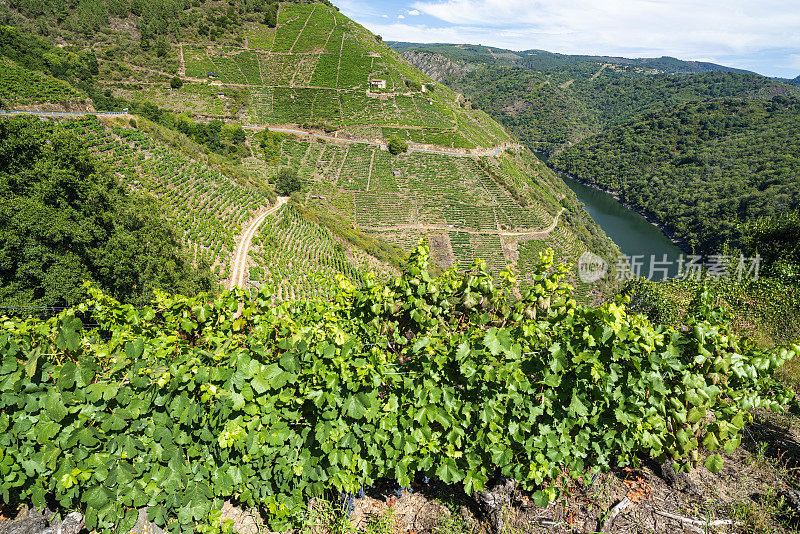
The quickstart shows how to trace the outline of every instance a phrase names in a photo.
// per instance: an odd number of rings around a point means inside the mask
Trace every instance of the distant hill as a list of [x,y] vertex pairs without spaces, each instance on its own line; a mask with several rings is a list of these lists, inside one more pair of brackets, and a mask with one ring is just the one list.
[[637,67],[642,69],[672,74],[694,74],[708,72],[733,72],[753,74],[753,72],[708,62],[686,61],[667,56],[663,56],[659,58],[629,58],[608,56],[572,55],[554,53],[541,50],[528,50],[517,53],[523,56],[521,62],[529,68],[535,69],[540,66],[544,68],[561,62],[565,64],[585,62],[592,62]]
[[680,61],[674,58],[634,59],[560,54],[537,50],[518,52],[471,45],[404,45],[399,47],[404,57],[429,75],[453,88],[504,125],[532,149],[550,154],[647,111],[688,102],[725,98],[770,98],[775,95],[800,95],[795,86],[747,72],[709,63]]
[[800,86],[800,76],[796,76],[798,77],[792,79],[784,78],[774,78],[775,80],[780,81],[798,86]]
[[453,60],[465,61],[469,63],[484,64],[484,63],[517,65],[534,70],[548,71],[569,68],[581,63],[591,63],[608,64],[633,67],[649,71],[674,74],[692,74],[708,72],[733,72],[754,74],[753,72],[708,62],[687,61],[667,56],[656,58],[630,58],[594,55],[579,55],[563,54],[536,49],[517,51],[479,45],[434,43],[428,44],[392,41],[386,43],[401,53],[411,50],[440,54]]
[[729,100],[686,104],[650,113],[585,140],[551,158],[550,163],[555,169],[617,193],[628,203],[652,214],[671,231],[699,251],[708,254],[719,251],[727,243],[740,249],[746,246],[745,226],[760,218],[789,213],[800,208],[800,158],[800,99],[777,96],[768,100]]

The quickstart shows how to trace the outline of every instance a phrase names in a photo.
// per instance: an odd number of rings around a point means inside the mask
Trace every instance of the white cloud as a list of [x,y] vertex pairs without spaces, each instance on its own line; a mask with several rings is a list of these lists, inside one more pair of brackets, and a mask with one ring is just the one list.
[[418,16],[421,14],[419,10],[415,9],[414,9],[406,11],[408,12],[406,13],[411,16]]
[[401,14],[402,15],[398,15],[398,19],[405,19],[405,16]]
[[[417,0],[412,7],[420,12],[443,21],[442,28],[417,27],[413,29],[396,27],[396,31],[407,30],[429,42],[437,36],[451,35],[453,41],[489,44],[518,50],[534,48],[571,53],[650,56],[671,55],[688,59],[703,57],[711,59],[740,54],[751,54],[760,50],[777,47],[800,50],[800,2],[780,0],[659,0]],[[413,40],[407,36],[401,40]]]

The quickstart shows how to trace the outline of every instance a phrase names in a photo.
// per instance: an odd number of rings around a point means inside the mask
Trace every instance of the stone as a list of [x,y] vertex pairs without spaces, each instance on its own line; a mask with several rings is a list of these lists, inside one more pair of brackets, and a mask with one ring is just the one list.
[[128,534],[164,534],[164,530],[156,524],[148,519],[147,508],[139,508],[137,521],[133,528]]
[[265,528],[256,510],[246,510],[240,507],[234,506],[230,501],[226,501],[221,510],[221,516],[220,521],[233,520],[233,531],[240,534],[257,534]]
[[50,526],[55,530],[55,534],[79,534],[83,529],[85,525],[85,518],[78,512],[72,512],[65,517],[63,521],[55,525]]
[[41,513],[35,509],[29,508],[25,508],[17,514],[16,519],[0,522],[0,534],[38,534],[47,529],[49,525],[48,518],[52,519],[55,514],[45,509]]
[[702,492],[685,472],[677,473],[673,467],[673,463],[670,459],[660,464],[662,477],[669,486],[675,490],[689,493],[694,495],[701,496]]
[[14,520],[0,522],[0,534],[79,534],[83,529],[85,525],[84,517],[78,512],[73,512],[67,515],[63,520],[59,521],[55,518],[56,514],[46,509],[39,511],[35,509],[24,508],[17,516]]

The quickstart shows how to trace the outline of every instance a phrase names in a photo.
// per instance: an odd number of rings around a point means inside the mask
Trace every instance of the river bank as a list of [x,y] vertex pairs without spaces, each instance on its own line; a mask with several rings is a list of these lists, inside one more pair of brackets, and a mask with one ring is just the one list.
[[658,219],[650,212],[639,208],[633,205],[622,198],[618,192],[601,187],[589,181],[577,178],[573,176],[550,167],[557,175],[587,187],[606,194],[612,197],[623,207],[641,216],[650,224],[655,227],[669,240],[678,248],[683,252],[687,254],[692,254],[691,246],[683,239],[677,236],[672,232]]

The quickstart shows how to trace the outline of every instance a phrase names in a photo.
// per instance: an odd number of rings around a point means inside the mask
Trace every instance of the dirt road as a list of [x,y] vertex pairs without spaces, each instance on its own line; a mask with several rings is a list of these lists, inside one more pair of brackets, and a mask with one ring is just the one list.
[[252,220],[244,230],[235,252],[231,275],[228,281],[227,289],[231,289],[235,287],[245,288],[247,282],[249,249],[254,235],[263,222],[266,217],[275,213],[287,202],[289,197],[278,197],[276,205]]

